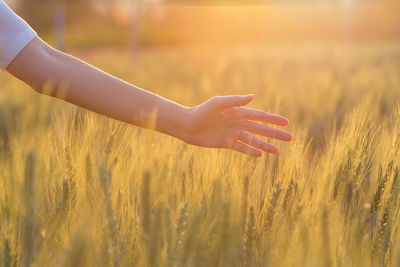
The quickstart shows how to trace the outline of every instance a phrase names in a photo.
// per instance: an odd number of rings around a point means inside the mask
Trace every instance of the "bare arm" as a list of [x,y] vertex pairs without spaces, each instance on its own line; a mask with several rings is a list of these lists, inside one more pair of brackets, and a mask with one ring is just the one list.
[[[157,112],[158,121],[156,125],[158,131],[181,138],[180,131],[184,128],[187,114],[186,108],[171,102],[152,93],[131,85],[104,72],[76,58],[61,52],[52,48],[37,37],[32,42],[28,44],[8,67],[8,72],[25,82],[38,92],[58,97],[69,102],[107,116],[145,128],[150,121],[152,112]],[[51,85],[51,91],[45,90],[46,83]]]
[[[115,119],[143,127],[151,127],[158,131],[178,138],[186,142],[199,146],[229,148],[255,156],[261,156],[261,150],[273,153],[277,151],[276,147],[252,135],[257,134],[288,141],[291,139],[291,134],[254,122],[259,121],[285,126],[289,122],[286,118],[261,111],[240,107],[247,104],[253,99],[253,95],[215,97],[198,106],[191,108],[185,107],[123,81],[69,55],[65,54],[50,47],[39,38],[35,38],[24,48],[7,68],[8,72],[26,83],[39,92],[60,98],[69,102]],[[51,91],[43,90],[46,84],[51,84]]]

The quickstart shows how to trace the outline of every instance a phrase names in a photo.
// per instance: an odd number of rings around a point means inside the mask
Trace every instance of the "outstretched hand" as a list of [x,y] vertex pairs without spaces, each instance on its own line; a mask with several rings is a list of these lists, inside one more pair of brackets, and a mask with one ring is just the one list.
[[[289,123],[287,118],[262,111],[243,107],[253,100],[254,95],[224,96],[214,97],[198,106],[191,108],[185,107],[123,81],[101,71],[71,56],[65,54],[50,47],[39,38],[35,37],[15,58],[7,68],[10,73],[28,84],[38,92],[52,95],[72,103],[104,115],[142,127],[150,127],[148,122],[152,119],[155,111],[157,111],[157,118],[154,130],[179,138],[188,143],[204,147],[227,148],[258,157],[262,155],[262,151],[273,153],[277,152],[277,147],[255,136],[258,135],[290,142],[292,137],[290,133],[267,126],[263,123],[285,126]],[[54,82],[53,89],[49,92],[43,90],[50,81]]]
[[270,127],[264,124],[265,123],[281,126],[288,126],[288,119],[282,116],[272,114],[259,110],[243,107],[254,99],[254,95],[241,95],[239,96],[216,96],[201,104],[189,110],[190,118],[188,134],[185,141],[188,143],[204,147],[227,148],[257,157],[261,156],[263,151],[271,153],[276,153],[279,148],[255,136],[259,135],[284,141],[289,141],[293,138],[291,133]]

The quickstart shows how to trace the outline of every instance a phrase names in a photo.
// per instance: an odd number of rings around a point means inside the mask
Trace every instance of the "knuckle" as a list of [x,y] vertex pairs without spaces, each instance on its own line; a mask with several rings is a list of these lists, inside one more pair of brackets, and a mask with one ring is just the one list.
[[234,138],[228,138],[226,139],[222,142],[224,147],[229,148],[233,148],[237,146],[236,143],[236,139]]
[[222,100],[221,99],[222,97],[218,95],[219,96],[215,96],[210,99],[214,102],[218,102]]
[[251,130],[255,127],[253,127],[251,122],[247,120],[243,120],[242,122],[242,126],[247,129]]
[[244,120],[239,120],[237,124],[237,126],[238,126],[240,130],[249,130],[249,127],[247,126],[247,122],[244,118]]
[[246,118],[246,114],[245,113],[242,109],[238,108],[235,108],[236,114],[237,117],[242,120]]

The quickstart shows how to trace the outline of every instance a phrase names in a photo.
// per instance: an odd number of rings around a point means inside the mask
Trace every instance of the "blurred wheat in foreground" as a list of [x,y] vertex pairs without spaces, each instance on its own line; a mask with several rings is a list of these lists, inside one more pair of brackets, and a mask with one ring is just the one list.
[[320,47],[253,49],[241,49],[216,53],[206,50],[164,52],[150,49],[133,68],[126,59],[112,51],[104,51],[101,58],[87,58],[101,67],[115,61],[119,65],[105,67],[108,71],[187,105],[192,105],[215,94],[255,92],[256,98],[255,107],[282,113],[290,118],[295,138],[291,144],[280,144],[279,154],[256,160],[231,151],[203,149],[187,145],[173,138],[110,120],[43,96],[36,95],[20,83],[5,75],[0,78],[0,266],[300,266],[398,266],[400,262],[399,203],[400,181],[400,71],[400,47],[388,46],[377,47],[325,48]]

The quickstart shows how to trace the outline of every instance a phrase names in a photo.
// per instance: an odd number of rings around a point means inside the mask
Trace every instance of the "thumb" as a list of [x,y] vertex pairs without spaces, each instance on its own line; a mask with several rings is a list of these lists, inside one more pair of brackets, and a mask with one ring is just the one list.
[[212,99],[214,103],[215,106],[219,109],[225,109],[232,108],[238,106],[242,106],[246,105],[252,101],[254,97],[253,93],[248,95],[239,95],[221,96],[217,96]]

